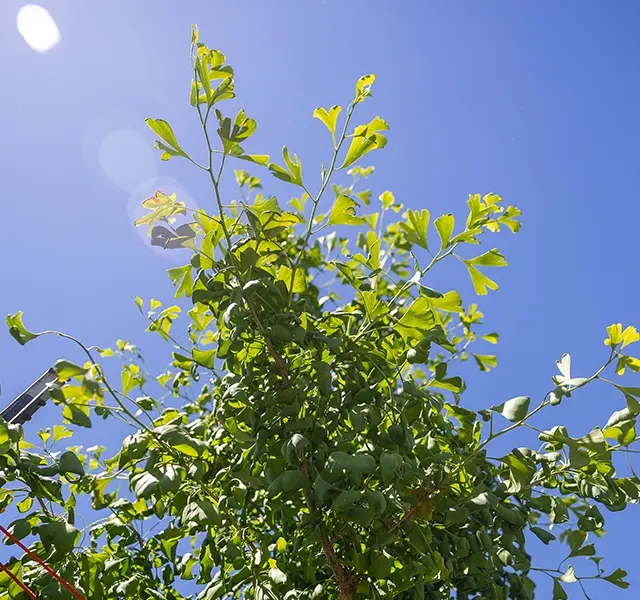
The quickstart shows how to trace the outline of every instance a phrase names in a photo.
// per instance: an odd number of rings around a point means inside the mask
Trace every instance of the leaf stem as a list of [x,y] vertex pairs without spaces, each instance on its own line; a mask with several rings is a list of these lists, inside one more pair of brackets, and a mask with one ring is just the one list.
[[[352,102],[349,106],[342,132],[338,143],[334,145],[334,151],[330,165],[324,177],[318,194],[314,197],[303,184],[302,187],[312,200],[312,208],[307,227],[299,253],[293,263],[289,289],[292,290],[295,279],[295,275],[300,262],[312,233],[314,219],[321,199],[332,176],[336,168],[336,164],[340,150],[347,136],[347,131],[355,106],[355,102]],[[289,300],[289,305],[291,305],[293,294],[292,291]]]

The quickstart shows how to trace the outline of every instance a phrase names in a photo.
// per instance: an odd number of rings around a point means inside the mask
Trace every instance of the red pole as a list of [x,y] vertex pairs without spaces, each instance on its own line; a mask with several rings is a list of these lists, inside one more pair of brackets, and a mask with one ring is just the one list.
[[[4,533],[8,538],[16,544],[31,558],[39,564],[52,576],[71,593],[79,600],[86,600],[83,596],[78,593],[74,588],[45,563],[35,554],[31,551],[6,529],[0,525],[0,532]],[[34,596],[32,597],[36,600],[38,599]],[[11,574],[11,575],[13,579],[13,574]]]
[[2,563],[0,561],[0,570],[4,571],[22,590],[26,592],[29,597],[33,600],[38,600],[34,593],[12,572]]

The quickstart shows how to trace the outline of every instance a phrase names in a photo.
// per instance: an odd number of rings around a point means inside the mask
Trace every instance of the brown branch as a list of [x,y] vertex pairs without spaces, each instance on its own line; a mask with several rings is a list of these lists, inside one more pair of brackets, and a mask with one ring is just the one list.
[[286,387],[290,387],[289,378],[289,371],[288,366],[284,358],[277,352],[268,336],[267,336],[263,325],[259,318],[252,301],[248,298],[245,299],[250,309],[255,323],[264,339],[269,353],[276,363],[281,375],[283,381]]
[[431,499],[433,492],[439,491],[437,487],[429,490],[421,489],[417,490],[419,496],[417,504],[405,512],[401,518],[393,524],[387,528],[387,532],[390,533],[394,531],[404,523],[404,522],[412,520],[417,512],[423,504]]
[[356,592],[357,586],[357,581],[354,574],[348,572],[340,562],[335,552],[333,544],[330,538],[324,532],[322,535],[323,549],[328,563],[331,568],[339,590],[339,600],[351,600]]
[[[331,569],[339,591],[339,600],[351,600],[356,592],[357,584],[357,580],[355,574],[348,571],[341,563],[335,551],[334,543],[325,530],[323,525],[321,525],[321,534],[323,550],[328,564]],[[305,477],[305,481],[303,489],[306,503],[309,510],[312,514],[318,511],[314,501],[308,469],[306,463],[302,463],[299,468]]]

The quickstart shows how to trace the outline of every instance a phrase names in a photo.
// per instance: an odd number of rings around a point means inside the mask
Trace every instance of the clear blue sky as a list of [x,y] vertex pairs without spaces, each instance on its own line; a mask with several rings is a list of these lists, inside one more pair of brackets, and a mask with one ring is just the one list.
[[[2,0],[0,7],[2,234],[0,238],[1,314],[24,310],[27,325],[34,330],[54,328],[75,334],[90,344],[109,346],[118,336],[141,346],[152,365],[164,366],[168,349],[144,331],[145,324],[132,301],[135,294],[169,301],[173,292],[164,271],[176,261],[146,247],[132,224],[135,206],[156,187],[175,192],[205,208],[213,206],[206,179],[182,161],[161,162],[150,150],[153,138],[142,122],[149,115],[170,121],[184,146],[201,148],[198,127],[188,101],[190,24],[199,23],[203,41],[224,51],[237,72],[237,103],[259,122],[250,150],[277,155],[284,143],[300,154],[307,173],[315,174],[329,150],[326,130],[311,117],[314,107],[348,102],[358,76],[374,71],[379,79],[361,117],[379,114],[390,123],[389,147],[374,157],[378,169],[370,184],[376,194],[388,188],[407,206],[463,216],[468,193],[496,192],[525,212],[522,233],[495,240],[512,265],[496,274],[501,290],[479,301],[490,330],[500,331],[499,368],[490,374],[470,374],[467,402],[477,409],[517,395],[543,396],[562,352],[572,353],[576,375],[588,375],[605,359],[604,330],[611,322],[638,323],[640,283],[635,275],[640,210],[637,193],[640,72],[640,4],[633,1],[420,1],[310,0],[175,2],[162,1],[44,2],[61,29],[62,43],[44,55],[30,50],[15,28],[20,1]],[[5,404],[59,357],[81,359],[73,348],[57,340],[39,340],[21,349],[4,330],[0,335],[0,376]],[[599,388],[580,394],[537,422],[544,427],[562,421],[578,436],[623,406],[623,398]],[[640,512],[633,506],[625,514],[607,515],[609,534],[598,544],[608,567],[634,571]],[[473,302],[465,272],[457,267],[435,276],[434,286],[459,286]],[[637,597],[640,589],[640,575],[631,573],[632,590],[595,586],[593,597]],[[41,411],[29,425],[31,431],[59,420],[55,408]],[[120,434],[100,429],[92,432],[91,443]],[[533,544],[534,554],[543,564],[549,553]],[[524,442],[513,438],[505,442],[505,451]],[[538,597],[550,597],[545,581]]]

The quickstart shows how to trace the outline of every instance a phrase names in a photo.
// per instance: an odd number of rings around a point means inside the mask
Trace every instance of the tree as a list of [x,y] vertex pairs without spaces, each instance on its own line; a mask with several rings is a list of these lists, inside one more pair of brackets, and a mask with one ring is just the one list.
[[[135,300],[149,327],[172,347],[171,369],[155,377],[147,372],[136,347],[119,339],[116,349],[96,349],[60,332],[30,333],[19,312],[7,318],[11,333],[22,345],[42,335],[61,335],[75,342],[86,356],[84,365],[61,359],[55,366],[59,381],[50,390],[67,423],[86,428],[98,419],[121,419],[133,429],[113,456],[103,447],[57,451],[54,445],[72,435],[72,429],[59,425],[41,432],[42,448],[25,445],[20,427],[0,422],[3,508],[15,503],[23,515],[9,529],[86,598],[179,600],[185,598],[326,599],[533,599],[533,570],[553,578],[554,599],[594,578],[625,588],[624,570],[604,571],[592,540],[604,533],[601,508],[621,511],[640,497],[640,479],[616,474],[615,459],[635,442],[640,390],[605,379],[605,372],[639,371],[640,361],[625,352],[640,336],[633,327],[609,326],[602,368],[587,377],[573,377],[569,354],[560,359],[550,392],[537,403],[522,395],[476,413],[463,405],[464,381],[454,373],[457,362],[472,359],[482,371],[495,366],[495,357],[470,351],[475,342],[498,343],[497,333],[483,333],[483,315],[476,304],[464,305],[458,291],[439,292],[427,286],[431,271],[442,262],[461,261],[480,296],[498,288],[485,269],[508,264],[496,248],[468,253],[485,235],[520,229],[520,211],[493,194],[470,196],[463,227],[448,213],[431,222],[428,210],[405,210],[388,190],[375,199],[362,185],[374,168],[357,165],[386,145],[387,122],[380,118],[352,127],[359,105],[370,98],[374,75],[362,76],[344,116],[340,106],[315,109],[314,115],[330,132],[334,150],[316,193],[311,190],[298,157],[285,147],[281,164],[243,150],[257,124],[241,110],[233,119],[217,108],[234,94],[234,73],[223,54],[200,43],[194,27],[191,43],[193,75],[190,100],[204,132],[205,159],[197,161],[165,120],[147,119],[163,161],[182,157],[210,176],[216,210],[191,209],[173,195],[159,191],[143,203],[149,212],[136,224],[147,227],[153,244],[192,251],[189,264],[168,270],[180,304],[165,307],[159,300]],[[617,387],[626,403],[605,425],[575,438],[564,425],[538,432],[539,449],[520,447],[499,458],[488,452],[497,438],[530,426],[533,415],[574,398],[583,388],[596,382]],[[223,199],[220,184],[233,159],[262,167],[297,190],[287,209],[262,191],[262,181],[245,170],[234,171],[242,200]],[[42,598],[71,598],[58,581],[27,556],[8,567]],[[533,535],[546,544],[567,543],[570,566],[533,566],[527,547]],[[113,384],[97,357],[122,359],[121,382]],[[28,597],[5,573],[0,576],[0,598]],[[82,537],[74,516],[78,501],[88,524]],[[175,331],[177,321],[186,319],[186,335]],[[342,184],[333,180],[343,172],[350,180]],[[130,489],[117,489],[123,479]]]

